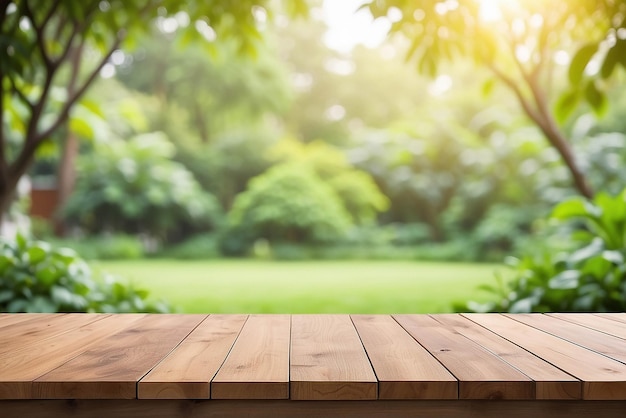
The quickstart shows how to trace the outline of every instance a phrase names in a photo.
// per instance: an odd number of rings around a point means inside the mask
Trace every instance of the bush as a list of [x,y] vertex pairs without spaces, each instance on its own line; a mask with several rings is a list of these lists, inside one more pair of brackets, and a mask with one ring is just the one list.
[[72,248],[80,248],[80,255],[87,260],[124,260],[139,259],[144,256],[144,250],[143,245],[140,239],[134,236],[119,234],[111,234],[113,235],[95,236],[82,239],[67,239],[51,238],[47,241],[56,246],[60,246]]
[[204,192],[191,173],[181,164],[171,161],[175,149],[161,133],[139,135],[127,141],[112,141],[96,144],[96,150],[80,157],[78,165],[78,177],[75,189],[63,210],[64,217],[70,222],[78,225],[90,233],[113,232],[140,233],[165,240],[183,236],[191,231],[206,230],[221,222],[221,208],[213,195]]
[[221,256],[218,237],[216,234],[200,234],[192,237],[180,244],[168,247],[156,254],[155,256],[161,258],[168,258],[190,260],[197,260],[217,258]]
[[0,311],[5,312],[165,312],[170,309],[163,303],[153,304],[146,302],[147,292],[119,282],[109,275],[96,277],[86,262],[73,250],[66,248],[53,248],[49,243],[41,241],[29,241],[18,235],[14,241],[0,241]]
[[499,276],[497,286],[488,286],[484,288],[496,296],[497,300],[486,304],[470,303],[467,308],[476,311],[540,312],[554,311],[567,312],[592,312],[625,311],[626,304],[626,190],[614,198],[601,192],[592,202],[581,198],[571,199],[560,204],[554,209],[552,218],[567,222],[566,238],[575,245],[572,250],[557,252],[545,250],[525,255],[519,259],[511,258],[508,263],[514,268],[512,277],[508,282]]
[[230,214],[231,225],[234,231],[242,237],[247,236],[250,244],[260,238],[266,239],[272,243],[326,243],[339,240],[344,236],[350,225],[350,217],[335,192],[308,168],[292,164],[282,164],[273,167],[263,174],[252,179],[247,190],[237,196]]

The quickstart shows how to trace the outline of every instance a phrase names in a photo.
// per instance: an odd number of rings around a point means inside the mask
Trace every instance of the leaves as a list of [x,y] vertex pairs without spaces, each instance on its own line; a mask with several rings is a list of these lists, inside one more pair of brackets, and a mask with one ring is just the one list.
[[626,39],[622,39],[618,37],[614,45],[610,48],[605,57],[600,70],[600,74],[603,79],[609,78],[613,73],[618,64],[621,64],[626,69]]
[[[498,299],[493,303],[492,311],[507,310],[511,312],[534,311],[624,311],[626,307],[626,212],[626,189],[615,197],[601,192],[592,201],[575,198],[561,203],[553,210],[553,217],[570,225],[569,238],[572,242],[581,241],[578,245],[566,253],[556,254],[549,248],[532,255],[527,255],[512,264],[513,273],[504,290],[494,288],[488,289]],[[483,308],[476,304],[472,307]]]
[[585,70],[591,59],[598,51],[598,43],[590,43],[581,47],[576,53],[572,59],[570,65],[568,74],[570,82],[573,86],[579,85],[583,79]]
[[596,80],[589,80],[584,91],[584,94],[587,101],[591,106],[595,114],[599,116],[603,116],[607,112],[608,108],[608,101],[605,93],[599,90],[596,84]]
[[572,115],[577,108],[581,100],[582,96],[579,89],[570,89],[562,94],[558,99],[555,108],[555,116],[558,122],[562,124]]
[[109,277],[102,281],[96,277],[86,263],[71,250],[53,248],[47,242],[31,241],[22,236],[14,240],[0,240],[0,265],[2,266],[0,278],[0,312],[90,312],[99,311],[118,312],[161,311],[169,309],[165,304],[158,305],[147,304],[144,300],[147,296],[146,292]]

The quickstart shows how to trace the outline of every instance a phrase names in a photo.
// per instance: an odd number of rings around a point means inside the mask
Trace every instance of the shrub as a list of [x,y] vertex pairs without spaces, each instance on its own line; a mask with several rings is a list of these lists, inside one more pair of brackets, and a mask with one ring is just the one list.
[[475,311],[543,312],[550,311],[568,312],[624,311],[626,306],[626,190],[614,197],[600,192],[593,201],[577,198],[568,200],[555,207],[552,218],[567,222],[566,238],[575,245],[571,250],[557,252],[545,250],[525,255],[519,259],[509,258],[509,264],[514,268],[512,277],[508,282],[499,276],[497,286],[486,286],[486,290],[497,296],[497,300],[486,304],[470,303],[468,307]]
[[60,246],[72,248],[80,248],[80,256],[88,260],[124,260],[139,259],[144,256],[144,250],[143,245],[140,239],[134,236],[119,234],[110,234],[112,235],[93,236],[82,239],[67,239],[51,238],[47,241],[56,246]]
[[122,283],[108,274],[97,278],[88,265],[75,251],[68,248],[53,248],[49,243],[41,241],[29,241],[19,235],[12,241],[0,240],[0,311],[5,312],[164,312],[170,309],[163,303],[153,304],[146,302],[147,292]]
[[80,226],[90,233],[111,232],[140,233],[164,239],[185,234],[190,230],[205,230],[219,223],[222,211],[214,196],[203,191],[191,173],[181,164],[171,161],[175,149],[163,134],[153,133],[139,135],[127,141],[112,141],[96,144],[96,150],[81,157],[78,164],[78,177],[75,189],[63,210],[63,214],[67,220]]
[[192,237],[177,245],[168,247],[156,254],[157,257],[162,258],[168,258],[192,260],[197,260],[217,258],[221,256],[219,245],[218,236],[215,234],[200,234]]
[[240,232],[242,236],[246,235],[251,239],[250,244],[259,238],[264,238],[273,243],[281,242],[296,243],[316,243],[337,241],[342,238],[350,225],[350,217],[344,208],[335,192],[308,168],[292,164],[282,164],[273,167],[265,173],[252,179],[247,190],[237,196],[230,214],[232,227]]

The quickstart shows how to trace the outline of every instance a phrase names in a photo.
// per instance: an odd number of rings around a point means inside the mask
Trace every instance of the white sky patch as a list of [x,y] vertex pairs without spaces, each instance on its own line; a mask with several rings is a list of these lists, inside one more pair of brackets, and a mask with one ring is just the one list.
[[110,63],[106,63],[102,68],[100,71],[100,76],[103,78],[112,78],[116,73],[115,67],[114,65]]
[[554,62],[559,65],[564,66],[568,65],[570,62],[570,57],[569,53],[563,50],[560,50],[555,53],[554,58]]
[[327,109],[326,110],[325,114],[327,118],[328,119],[332,121],[336,121],[340,120],[344,118],[346,114],[346,111],[344,107],[340,105],[336,104],[331,106]]
[[118,66],[123,64],[125,61],[126,56],[122,50],[115,50],[111,55],[111,61],[114,65]]
[[[364,2],[364,0],[324,0],[322,11],[322,17],[328,26],[328,30],[323,40],[327,46],[340,52],[348,53],[353,47],[359,44],[372,48],[379,46],[385,38],[390,28],[391,24],[389,20],[383,19],[374,20],[372,15],[366,10],[357,10]],[[392,17],[397,18],[397,13]]]
[[348,75],[354,72],[355,66],[353,62],[348,60],[331,58],[325,62],[324,66],[327,71],[340,75]]
[[434,82],[430,84],[428,88],[428,92],[433,96],[440,96],[452,88],[453,84],[452,78],[448,75],[442,74],[436,78]]
[[215,41],[217,37],[215,30],[205,21],[201,20],[199,20],[195,22],[195,27],[198,32],[208,41],[211,42]]
[[518,45],[515,50],[515,54],[518,60],[523,63],[527,62],[531,59],[532,53],[531,49],[525,45]]

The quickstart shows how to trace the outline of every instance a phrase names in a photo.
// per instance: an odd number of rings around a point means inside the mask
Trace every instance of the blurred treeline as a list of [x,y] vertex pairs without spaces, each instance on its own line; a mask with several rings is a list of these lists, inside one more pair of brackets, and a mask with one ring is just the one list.
[[[165,18],[148,38],[137,39],[134,51],[114,54],[111,66],[73,113],[63,136],[78,134],[80,147],[74,164],[66,151],[53,146],[67,141],[50,141],[30,174],[34,185],[48,177],[57,177],[62,165],[72,164],[76,168],[72,192],[56,214],[65,237],[88,258],[135,257],[148,254],[171,257],[200,258],[249,255],[287,259],[312,258],[405,258],[451,260],[501,260],[503,255],[539,244],[531,235],[554,205],[575,193],[563,163],[534,125],[524,118],[513,96],[485,79],[487,75],[470,63],[445,69],[448,75],[433,79],[423,76],[404,59],[406,44],[394,37],[375,49],[357,46],[348,53],[335,52],[324,44],[325,25],[321,19],[289,20],[279,17],[265,27],[265,40],[254,53],[241,56],[229,42],[215,41],[208,47],[187,41],[175,28],[185,22]],[[611,92],[609,114],[599,121],[582,105],[565,128],[594,189],[616,193],[626,184],[625,158],[626,121],[621,115],[626,105],[626,89],[620,85]],[[54,226],[35,219],[34,233],[49,240]]]

